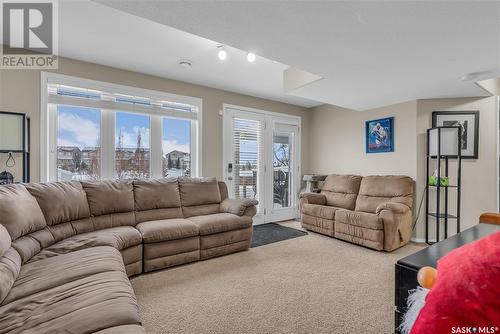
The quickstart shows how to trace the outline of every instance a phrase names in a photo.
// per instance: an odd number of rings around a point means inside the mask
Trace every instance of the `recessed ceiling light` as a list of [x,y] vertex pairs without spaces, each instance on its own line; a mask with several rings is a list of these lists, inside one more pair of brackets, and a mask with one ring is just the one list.
[[253,62],[256,60],[256,55],[253,53],[249,52],[247,55],[247,58],[248,62],[252,63]]
[[218,54],[218,58],[221,60],[226,60],[227,56],[227,53],[224,48],[224,45],[218,45],[217,48],[219,49]]
[[181,59],[179,62],[179,66],[180,65],[186,68],[187,68],[191,67],[193,63],[189,60],[185,59]]

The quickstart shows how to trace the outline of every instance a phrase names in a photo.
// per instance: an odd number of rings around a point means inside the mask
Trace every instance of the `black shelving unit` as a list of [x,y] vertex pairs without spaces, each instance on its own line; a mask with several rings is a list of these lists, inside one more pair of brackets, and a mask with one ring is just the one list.
[[0,111],[0,116],[3,114],[14,115],[22,118],[22,148],[17,150],[7,149],[0,147],[0,154],[21,154],[23,167],[22,166],[23,174],[23,178],[22,182],[26,183],[30,181],[30,130],[29,132],[30,124],[30,119],[23,113],[19,113]]
[[[444,239],[448,238],[449,221],[454,221],[456,226],[456,232],[460,233],[460,216],[461,194],[461,127],[443,126],[433,128],[427,130],[427,154],[426,177],[426,211],[425,224],[426,244],[432,244],[429,240],[429,231],[430,219],[435,219],[435,226],[436,242],[439,242],[441,236],[440,231],[441,222],[444,222]],[[442,130],[448,128],[457,129],[458,140],[457,155],[443,155],[441,151],[441,134]],[[456,184],[445,186],[441,186],[441,177],[449,177],[449,159],[457,159],[457,173]],[[452,215],[449,211],[449,189],[456,191],[456,213]],[[437,155],[431,155],[430,150],[430,135],[431,131],[437,131]],[[431,167],[429,166],[434,162],[436,163],[437,173],[437,185],[429,185],[429,179]],[[430,197],[434,195],[436,203],[434,211],[430,211]],[[441,191],[444,191],[444,203],[441,203]],[[442,167],[444,161],[444,172]]]

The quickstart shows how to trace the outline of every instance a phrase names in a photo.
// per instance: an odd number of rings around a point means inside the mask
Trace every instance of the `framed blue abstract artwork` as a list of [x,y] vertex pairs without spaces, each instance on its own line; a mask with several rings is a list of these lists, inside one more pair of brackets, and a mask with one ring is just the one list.
[[365,125],[366,153],[373,153],[394,152],[394,117],[387,118],[379,119],[374,120],[366,121]]

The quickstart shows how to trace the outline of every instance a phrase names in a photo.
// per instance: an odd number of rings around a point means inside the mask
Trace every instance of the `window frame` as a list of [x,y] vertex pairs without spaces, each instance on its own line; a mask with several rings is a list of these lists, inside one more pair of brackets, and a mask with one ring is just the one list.
[[115,142],[116,112],[125,112],[146,115],[150,117],[150,178],[163,178],[162,167],[162,117],[191,120],[190,142],[191,176],[202,176],[202,106],[203,100],[199,98],[128,86],[53,73],[41,72],[41,106],[40,135],[40,181],[57,181],[57,105],[64,105],[96,108],[93,104],[86,106],[84,100],[78,105],[63,103],[49,103],[48,84],[57,84],[104,91],[108,93],[147,97],[156,100],[163,100],[175,103],[188,104],[197,109],[195,113],[191,113],[167,109],[163,110],[159,108],[137,106],[131,107],[124,103],[124,108],[106,108],[104,101],[102,107],[97,108],[101,111],[100,133],[101,145],[101,154],[100,179],[114,179],[115,170]]

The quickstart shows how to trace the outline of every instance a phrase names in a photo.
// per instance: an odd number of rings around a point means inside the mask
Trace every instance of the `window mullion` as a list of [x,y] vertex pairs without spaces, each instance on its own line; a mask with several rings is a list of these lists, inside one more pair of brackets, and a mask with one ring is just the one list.
[[49,132],[48,145],[49,148],[48,153],[48,175],[45,176],[48,177],[48,180],[57,181],[58,176],[57,165],[57,134],[58,130],[57,119],[57,106],[53,104],[48,104],[48,126],[50,130]]
[[151,115],[150,118],[150,151],[150,160],[151,176],[154,178],[159,178],[163,176],[162,165],[162,117],[158,115]]
[[196,121],[191,121],[190,124],[190,164],[191,176],[201,176],[198,163],[199,155],[197,151],[198,147],[197,142],[197,135],[198,131],[197,130],[198,122]]
[[101,127],[100,131],[101,137],[101,179],[115,179],[115,120],[115,111],[111,110],[105,110],[104,108],[101,112]]

